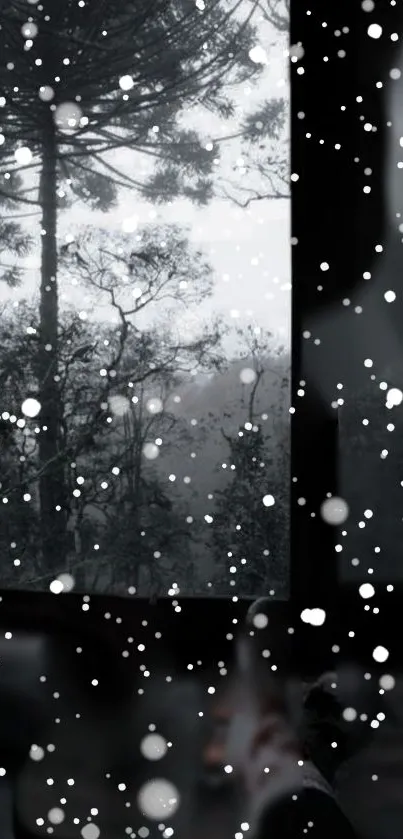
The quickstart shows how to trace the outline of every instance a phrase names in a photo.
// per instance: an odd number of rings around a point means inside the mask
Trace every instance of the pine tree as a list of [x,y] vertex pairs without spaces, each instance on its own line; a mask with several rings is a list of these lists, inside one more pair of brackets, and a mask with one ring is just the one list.
[[[273,591],[278,596],[286,591],[286,571],[284,559],[287,553],[288,525],[288,454],[290,431],[279,401],[278,409],[279,419],[273,426],[273,436],[276,440],[276,450],[274,450],[269,434],[265,431],[263,418],[258,409],[259,391],[263,388],[265,371],[269,366],[268,346],[259,339],[252,337],[252,328],[247,335],[252,366],[245,369],[250,374],[246,404],[246,420],[235,433],[229,434],[222,428],[222,433],[228,445],[227,470],[231,477],[224,489],[218,493],[218,502],[214,517],[213,537],[217,567],[224,570],[224,582],[226,591],[229,577],[233,592],[241,596],[261,596]],[[279,386],[285,393],[288,389],[288,380],[284,376]]]
[[[24,220],[35,213],[29,212],[15,213],[15,200],[6,198],[0,194],[0,238],[1,246],[0,269],[0,279],[11,288],[18,286],[21,281],[23,272],[19,260],[23,257],[27,256],[33,243],[32,238],[22,226]],[[14,191],[22,187],[22,180],[15,174],[10,185]]]
[[[94,208],[109,209],[116,197],[118,187],[126,186],[151,199],[168,200],[180,194],[205,202],[211,194],[211,174],[217,149],[180,121],[180,114],[197,106],[223,116],[233,114],[233,105],[226,92],[228,87],[245,79],[256,69],[248,57],[253,35],[249,22],[255,6],[242,16],[240,0],[215,0],[207,6],[202,0],[116,0],[112,3],[105,0],[29,0],[30,9],[23,0],[14,0],[0,9],[0,106],[3,110],[0,156],[1,197],[14,202],[41,208],[41,267],[38,357],[40,372],[41,433],[39,439],[41,467],[40,494],[44,566],[51,569],[65,552],[65,483],[60,441],[62,407],[59,383],[59,348],[58,257],[57,230],[58,210],[69,200],[82,199]],[[124,149],[133,151],[131,174],[121,170],[109,153]],[[13,189],[7,185],[17,170],[25,179],[22,188]]]
[[[289,181],[290,177],[289,164],[290,152],[289,95],[262,99],[252,111],[244,115],[239,126],[239,148],[240,156],[231,173],[219,179],[217,188],[223,196],[235,202],[239,206],[246,209],[253,201],[287,199],[290,194]],[[279,49],[283,51],[284,73],[286,78],[288,68],[289,0],[257,0],[256,17],[260,38],[250,55],[253,60],[270,74],[270,66],[274,56],[276,63],[279,59]],[[295,47],[290,61],[297,61],[303,51],[301,44]],[[263,74],[262,81],[263,90],[265,77]]]

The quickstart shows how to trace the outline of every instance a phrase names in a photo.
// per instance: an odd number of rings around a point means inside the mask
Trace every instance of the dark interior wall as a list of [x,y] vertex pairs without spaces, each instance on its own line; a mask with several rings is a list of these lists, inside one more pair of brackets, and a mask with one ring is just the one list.
[[[307,483],[294,488],[294,496],[306,496],[311,510],[327,492],[337,492],[354,505],[350,528],[357,530],[357,518],[382,499],[382,511],[340,556],[334,554],[335,533],[306,523],[307,510],[294,503],[298,540],[302,531],[317,537],[305,542],[314,546],[305,566],[301,559],[301,577],[307,573],[306,594],[331,591],[338,582],[351,580],[351,561],[360,544],[365,553],[370,527],[380,529],[390,545],[391,518],[395,519],[393,541],[400,539],[399,499],[396,481],[399,461],[399,409],[386,419],[384,393],[379,391],[379,383],[386,380],[389,387],[399,387],[403,379],[403,318],[401,233],[398,229],[399,195],[399,128],[403,81],[390,76],[391,68],[403,69],[400,35],[393,41],[403,22],[401,5],[379,0],[370,14],[356,1],[324,5],[319,3],[294,4],[291,43],[303,42],[304,56],[292,68],[293,112],[292,171],[300,176],[293,187],[294,366],[294,475],[298,464]],[[370,390],[370,428],[359,427]],[[367,30],[372,22],[382,26],[381,39],[369,38]],[[397,550],[388,574],[399,574]],[[395,290],[396,300],[389,304],[383,296],[387,290]],[[390,457],[380,463],[380,452],[389,446]],[[397,424],[393,435],[386,430],[387,421]],[[301,380],[306,381],[304,398],[298,395]],[[374,361],[371,370],[364,365],[365,358]],[[371,552],[377,543],[371,530]],[[323,554],[328,568],[323,571]],[[325,261],[330,268],[320,270]]]

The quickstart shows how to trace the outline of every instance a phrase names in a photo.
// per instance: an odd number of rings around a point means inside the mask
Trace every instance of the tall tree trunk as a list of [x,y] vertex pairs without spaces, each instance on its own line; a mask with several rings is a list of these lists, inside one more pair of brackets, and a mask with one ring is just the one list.
[[[61,413],[60,392],[58,380],[58,300],[57,277],[57,203],[56,142],[52,115],[44,130],[43,159],[40,181],[40,200],[42,208],[41,273],[40,298],[39,400],[41,404],[39,444],[39,452],[41,473],[40,480],[40,511],[42,546],[42,554],[45,571],[51,572],[63,566],[66,549],[66,528],[64,472],[60,449],[60,421]],[[56,510],[60,504],[61,510]]]

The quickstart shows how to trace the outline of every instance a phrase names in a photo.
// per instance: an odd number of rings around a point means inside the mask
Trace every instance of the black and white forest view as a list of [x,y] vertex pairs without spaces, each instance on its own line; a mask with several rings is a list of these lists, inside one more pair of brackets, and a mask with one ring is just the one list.
[[291,298],[289,172],[288,0],[12,0],[0,6],[0,584],[4,588],[67,592],[72,590],[149,597],[189,595],[287,598],[289,582],[290,382],[290,328]]

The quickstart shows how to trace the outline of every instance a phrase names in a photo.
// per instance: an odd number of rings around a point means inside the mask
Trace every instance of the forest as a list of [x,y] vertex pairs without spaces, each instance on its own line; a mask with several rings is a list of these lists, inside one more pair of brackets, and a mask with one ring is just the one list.
[[[210,5],[189,0],[106,3],[32,1],[11,3],[0,11],[0,86],[2,117],[0,136],[0,280],[11,296],[2,297],[0,327],[0,538],[2,586],[78,590],[154,596],[183,594],[286,595],[288,583],[289,494],[289,347],[277,344],[270,329],[251,321],[231,326],[214,307],[215,270],[203,248],[195,245],[188,227],[171,221],[156,223],[131,215],[120,229],[97,222],[99,212],[111,218],[123,197],[173,209],[178,199],[202,207],[220,200],[247,213],[252,203],[288,198],[287,98],[266,96],[264,74],[273,44],[286,43],[288,11],[286,2],[218,0]],[[77,205],[88,208],[88,222],[61,236],[61,219]],[[35,282],[27,279],[27,256],[40,254]],[[212,301],[208,318],[197,315],[206,301]],[[243,104],[245,87],[253,94],[249,107]],[[74,296],[66,302],[65,288],[74,288]]]

